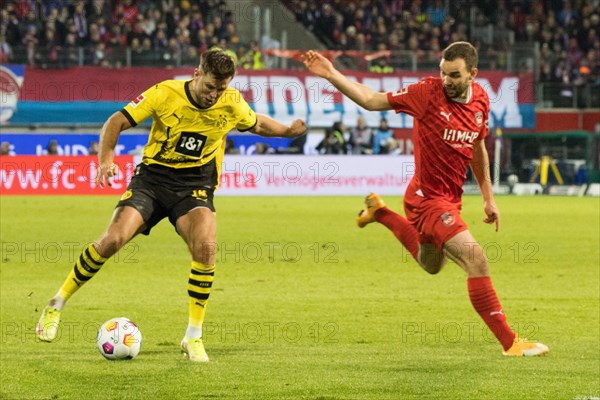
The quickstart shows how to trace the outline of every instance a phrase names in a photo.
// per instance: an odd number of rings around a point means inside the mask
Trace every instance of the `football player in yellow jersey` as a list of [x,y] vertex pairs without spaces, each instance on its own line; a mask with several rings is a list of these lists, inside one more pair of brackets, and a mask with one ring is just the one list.
[[212,49],[204,53],[191,81],[166,81],[156,84],[108,119],[101,131],[97,181],[100,186],[109,185],[118,168],[113,162],[114,150],[121,132],[152,116],[153,122],[141,163],[137,166],[135,175],[118,203],[108,227],[99,239],[83,251],[64,283],[45,308],[36,327],[36,335],[43,341],[53,341],[56,337],[61,312],[66,302],[80,287],[97,273],[106,260],[114,254],[139,233],[148,234],[153,226],[167,216],[187,245],[192,257],[191,269],[188,282],[189,308],[188,327],[181,345],[183,352],[193,362],[207,362],[208,358],[202,342],[202,324],[214,277],[216,245],[216,223],[213,195],[218,185],[225,144],[226,134],[234,128],[264,136],[279,137],[294,137],[304,134],[307,129],[303,120],[294,120],[290,126],[282,125],[264,114],[255,114],[237,90],[228,86],[235,74],[235,62],[221,49]]

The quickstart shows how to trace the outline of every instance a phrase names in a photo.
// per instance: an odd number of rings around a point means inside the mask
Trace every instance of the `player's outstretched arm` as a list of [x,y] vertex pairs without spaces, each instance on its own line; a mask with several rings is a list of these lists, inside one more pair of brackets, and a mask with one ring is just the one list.
[[96,178],[96,184],[103,188],[105,184],[112,186],[110,178],[116,175],[118,171],[117,165],[113,163],[114,157],[114,150],[117,144],[121,131],[131,128],[131,124],[127,118],[119,111],[114,113],[105,123],[102,128],[100,135],[99,151],[98,156],[99,165]]
[[284,137],[291,138],[299,136],[306,132],[306,126],[304,121],[300,119],[294,120],[290,126],[287,126],[278,122],[266,115],[262,114],[257,114],[257,123],[250,131],[250,132],[267,137]]
[[364,85],[352,81],[338,71],[328,59],[322,55],[311,50],[304,54],[303,60],[304,64],[310,72],[331,82],[337,89],[356,103],[366,109],[372,111],[383,111],[393,109],[387,98],[387,93],[377,92]]
[[470,165],[482,193],[484,204],[484,211],[487,217],[482,220],[486,223],[489,224],[495,223],[496,231],[498,231],[500,226],[500,213],[498,208],[495,203],[492,186],[489,167],[490,167],[488,154],[483,140],[478,140],[474,145],[473,158]]

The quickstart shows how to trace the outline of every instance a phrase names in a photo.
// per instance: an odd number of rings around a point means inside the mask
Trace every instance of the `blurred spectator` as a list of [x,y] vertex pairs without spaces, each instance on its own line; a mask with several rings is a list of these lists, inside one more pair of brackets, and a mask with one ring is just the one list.
[[131,66],[141,66],[150,61],[145,59],[145,55],[139,38],[132,38],[130,45],[131,55]]
[[92,64],[96,66],[105,66],[108,61],[106,58],[106,47],[104,43],[98,43],[98,44],[90,49],[91,51],[91,56]]
[[98,141],[91,141],[88,150],[88,154],[91,155],[98,155],[99,149],[99,145]]
[[557,20],[564,26],[567,26],[570,21],[578,19],[578,14],[572,9],[571,2],[568,0],[564,0],[562,9],[558,12],[557,16]]
[[398,142],[395,138],[392,137],[388,142],[388,146],[385,153],[379,153],[381,154],[394,155],[398,155],[402,154],[402,150]]
[[182,55],[181,61],[181,65],[188,66],[198,66],[199,62],[199,56],[197,48],[193,46],[187,46],[186,50]]
[[239,63],[238,57],[236,53],[233,49],[229,48],[229,46],[226,40],[224,39],[220,39],[218,43],[215,47],[218,47],[224,50],[226,54],[227,54],[232,57],[237,66]]
[[245,52],[239,60],[239,64],[241,68],[248,69],[261,70],[266,67],[263,57],[262,52],[259,47],[258,42],[254,40],[250,42],[250,46],[249,50]]
[[26,63],[30,66],[35,66],[37,57],[37,48],[39,41],[37,36],[38,34],[36,26],[30,26],[27,31],[22,41],[25,47],[26,53]]
[[79,47],[77,44],[75,35],[69,32],[66,36],[65,43],[60,52],[60,66],[66,68],[76,66],[79,64]]
[[4,33],[8,44],[13,47],[18,47],[22,44],[21,35],[21,28],[19,18],[18,19],[17,14],[9,9],[10,5],[11,4],[7,4],[7,8],[2,7],[1,12],[2,20],[0,32]]
[[296,137],[290,141],[289,147],[280,147],[276,149],[276,154],[288,154],[299,155],[304,154],[304,149],[307,139],[307,134]]
[[353,154],[373,154],[373,137],[372,130],[366,125],[366,121],[364,117],[360,116],[357,120],[357,126],[351,130],[349,141],[352,147]]
[[11,152],[11,146],[9,142],[7,141],[3,141],[0,145],[0,155],[12,155]]
[[58,144],[57,140],[50,140],[49,143],[46,148],[46,152],[44,152],[48,155],[57,155],[59,154],[58,149]]
[[11,63],[13,59],[13,56],[11,47],[6,40],[6,36],[1,31],[0,33],[0,63],[4,64]]
[[391,142],[396,140],[393,137],[393,131],[389,128],[387,120],[385,118],[381,118],[379,126],[375,131],[374,138],[373,150],[373,154],[387,154],[394,148],[395,148]]
[[446,17],[447,11],[446,7],[443,4],[441,0],[435,0],[434,4],[430,6],[426,9],[426,13],[427,13],[433,26],[441,26],[444,22]]
[[392,73],[394,72],[394,68],[389,65],[389,61],[386,57],[382,57],[378,59],[377,59],[375,63],[369,69],[370,72],[383,73],[387,74]]
[[235,143],[233,139],[231,138],[227,138],[226,141],[225,154],[240,154],[240,153],[239,149],[235,146]]
[[163,54],[163,58],[164,64],[168,66],[173,67],[180,63],[181,57],[181,42],[174,38],[169,40],[167,50]]
[[131,26],[137,22],[138,18],[139,11],[136,4],[134,4],[133,0],[123,0],[123,17],[126,23]]
[[[59,61],[59,53],[62,49],[56,37],[56,32],[52,29],[46,29],[45,34],[43,45],[43,51],[41,51],[39,55],[40,59],[39,61],[45,66],[56,66]],[[38,48],[38,51],[42,49]]]
[[271,149],[270,145],[266,143],[262,142],[257,142],[255,145],[255,154],[260,155],[272,154],[273,153],[273,149]]
[[75,9],[73,13],[73,22],[74,22],[77,34],[80,40],[84,40],[88,35],[88,23],[85,6],[84,2],[80,0],[75,3]]
[[326,130],[325,135],[321,142],[317,145],[316,150],[321,154],[346,154],[347,152],[346,141],[343,132],[345,128],[342,122],[336,122],[332,127]]
[[299,136],[291,140],[287,153],[288,154],[304,154],[304,149],[307,139],[307,134],[303,134],[305,135]]

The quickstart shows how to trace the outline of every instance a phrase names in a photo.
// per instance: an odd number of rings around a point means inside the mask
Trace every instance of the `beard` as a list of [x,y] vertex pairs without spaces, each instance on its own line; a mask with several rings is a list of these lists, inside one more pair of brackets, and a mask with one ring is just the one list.
[[458,85],[445,85],[443,88],[445,93],[448,97],[452,99],[464,97],[465,93],[466,94],[470,84],[470,81],[467,81],[463,83]]

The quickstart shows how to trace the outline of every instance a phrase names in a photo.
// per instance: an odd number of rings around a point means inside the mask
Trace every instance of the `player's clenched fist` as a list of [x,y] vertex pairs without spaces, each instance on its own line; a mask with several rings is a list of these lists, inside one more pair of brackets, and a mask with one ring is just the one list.
[[302,135],[306,132],[306,125],[304,121],[300,119],[297,119],[293,121],[288,130],[288,137],[296,137]]

